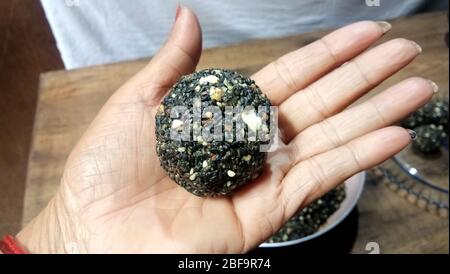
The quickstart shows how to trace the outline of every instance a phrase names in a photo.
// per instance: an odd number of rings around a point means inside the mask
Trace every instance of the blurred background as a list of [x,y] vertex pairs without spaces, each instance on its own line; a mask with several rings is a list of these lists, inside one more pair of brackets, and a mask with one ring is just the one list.
[[[27,177],[27,171],[35,118],[41,74],[49,71],[81,69],[85,67],[114,63],[149,57],[154,54],[164,41],[172,25],[177,3],[190,7],[197,13],[203,30],[204,48],[211,48],[236,44],[255,39],[271,39],[335,28],[358,20],[385,20],[408,17],[433,12],[448,12],[448,0],[412,0],[398,1],[376,0],[312,0],[296,1],[292,0],[272,1],[266,0],[254,1],[242,0],[220,1],[207,1],[193,0],[187,1],[103,0],[99,1],[77,0],[13,0],[0,2],[0,207],[0,235],[17,233],[21,227],[24,209],[24,199]],[[408,25],[412,32],[418,25]],[[316,35],[310,35],[310,39],[315,39]],[[448,93],[448,86],[443,88]]]

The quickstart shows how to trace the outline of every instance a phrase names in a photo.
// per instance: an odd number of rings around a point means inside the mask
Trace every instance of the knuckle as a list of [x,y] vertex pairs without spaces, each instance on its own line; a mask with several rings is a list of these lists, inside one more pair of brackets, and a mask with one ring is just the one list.
[[291,70],[286,64],[282,57],[280,57],[274,62],[274,66],[276,71],[278,75],[284,83],[289,89],[294,90],[296,89],[295,79],[293,74]]
[[350,155],[352,160],[353,160],[355,165],[359,170],[363,170],[364,168],[363,163],[359,154],[359,151],[350,143],[346,144],[345,143],[344,148],[348,151]]

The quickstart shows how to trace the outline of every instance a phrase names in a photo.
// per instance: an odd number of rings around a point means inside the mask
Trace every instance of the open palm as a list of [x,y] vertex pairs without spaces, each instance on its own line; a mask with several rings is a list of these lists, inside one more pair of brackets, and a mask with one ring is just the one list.
[[[421,50],[415,43],[404,39],[395,39],[365,52],[390,26],[384,23],[359,22],[340,29],[305,47],[281,57],[252,76],[261,89],[279,109],[279,124],[282,135],[281,146],[269,155],[264,172],[260,177],[226,197],[203,198],[192,195],[172,181],[160,166],[155,147],[155,115],[161,99],[180,76],[194,71],[201,52],[201,31],[196,17],[188,8],[180,8],[170,37],[164,46],[146,67],[126,83],[109,99],[72,152],[67,162],[59,191],[46,209],[18,236],[32,252],[67,252],[75,246],[77,252],[101,253],[196,252],[206,253],[245,252],[255,247],[279,229],[296,211],[356,173],[384,161],[410,143],[411,137],[404,128],[388,126],[427,102],[432,96],[435,85],[421,78],[408,79],[359,105],[345,109],[376,85],[409,63]],[[35,240],[38,229],[46,231],[53,240],[46,243],[44,239]]]

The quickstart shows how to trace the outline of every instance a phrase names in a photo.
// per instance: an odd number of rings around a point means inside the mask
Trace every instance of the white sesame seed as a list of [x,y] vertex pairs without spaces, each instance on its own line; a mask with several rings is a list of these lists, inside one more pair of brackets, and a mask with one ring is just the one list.
[[262,119],[259,117],[258,117],[253,108],[250,110],[246,110],[241,113],[242,120],[247,124],[248,128],[252,130],[253,132],[257,132],[257,131],[260,127],[262,123]]
[[183,121],[175,119],[176,120],[173,120],[171,127],[173,129],[178,129],[183,126],[184,122],[183,124]]
[[194,181],[196,179],[197,173],[193,173],[195,174],[193,174],[188,178],[192,181]]
[[250,162],[251,156],[252,155],[247,155],[242,157],[243,160],[248,162],[249,160]]
[[213,75],[207,75],[209,76],[201,77],[199,80],[199,84],[203,84],[207,82],[213,84],[217,83],[219,79],[219,78]]
[[230,170],[229,171],[228,169],[227,174],[229,177],[234,177],[236,174],[234,171]]

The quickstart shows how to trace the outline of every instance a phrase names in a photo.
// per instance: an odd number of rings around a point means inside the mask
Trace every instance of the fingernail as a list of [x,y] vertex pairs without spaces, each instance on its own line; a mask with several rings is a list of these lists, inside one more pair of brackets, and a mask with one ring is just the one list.
[[422,49],[420,45],[413,41],[410,41],[417,50],[419,54],[420,53],[422,52]]
[[432,88],[432,90],[434,94],[438,93],[439,89],[439,86],[434,82],[430,80],[427,81],[430,83],[430,84]]
[[378,24],[381,28],[383,33],[385,33],[389,31],[392,27],[393,26],[389,23],[385,21],[377,21],[374,23]]
[[415,131],[408,129],[407,130],[411,140],[416,140],[417,138],[417,133]]
[[182,7],[179,3],[178,3],[176,7],[176,12],[175,21],[177,20],[180,14]]

